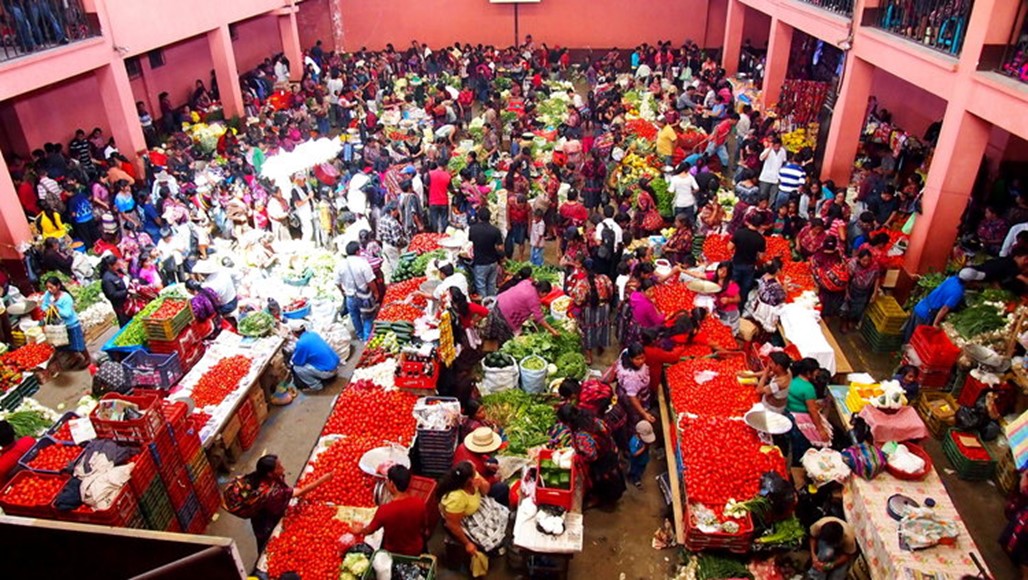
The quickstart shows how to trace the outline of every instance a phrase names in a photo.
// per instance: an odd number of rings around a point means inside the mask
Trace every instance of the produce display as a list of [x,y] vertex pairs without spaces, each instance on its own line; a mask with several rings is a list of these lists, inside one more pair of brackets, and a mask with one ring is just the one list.
[[67,289],[73,298],[76,311],[80,313],[87,310],[94,305],[98,303],[106,300],[102,292],[101,282],[98,280],[88,284],[82,285],[68,285]]
[[137,313],[127,325],[122,329],[114,340],[113,345],[117,347],[138,346],[146,343],[146,335],[142,320],[155,312],[163,305],[164,299],[159,297],[146,305],[141,311]]
[[666,315],[672,314],[678,312],[688,312],[692,310],[694,306],[695,293],[688,289],[685,283],[677,282],[668,282],[657,286],[653,288],[653,301],[655,306],[658,310]]
[[484,396],[482,400],[486,416],[503,429],[503,435],[508,443],[507,452],[513,455],[523,455],[530,448],[545,444],[549,439],[548,434],[550,427],[556,423],[556,413],[554,407],[557,401],[552,397],[545,395],[531,395],[517,388]]
[[[667,380],[672,406],[676,413],[690,413],[700,415],[723,417],[740,417],[759,400],[755,388],[751,385],[741,385],[737,378],[737,374],[748,369],[742,356],[734,356],[725,360],[703,359],[692,359],[675,364],[667,369]],[[697,378],[705,373],[715,373],[717,375],[701,383]]]
[[422,285],[426,282],[427,278],[423,277],[416,277],[400,282],[394,282],[389,284],[382,299],[382,303],[386,305],[412,298],[416,305],[424,306],[427,302],[426,298],[417,295]]
[[50,477],[30,472],[26,472],[13,483],[9,484],[0,494],[0,498],[3,502],[25,507],[35,507],[48,506],[55,498],[66,482],[66,478]]
[[733,252],[729,247],[730,237],[726,234],[710,234],[705,239],[703,245],[703,254],[707,262],[720,262],[732,260]]
[[183,310],[183,308],[188,307],[184,302],[176,300],[164,300],[155,311],[154,311],[147,317],[151,320],[158,321],[171,320]]
[[344,536],[352,537],[353,524],[338,520],[336,507],[304,499],[288,509],[284,518],[281,532],[270,540],[266,551],[270,576],[276,578],[289,571],[296,572],[301,578],[320,579],[335,579],[340,577],[342,554],[345,550],[340,540]]
[[700,324],[694,338],[694,342],[707,345],[711,347],[727,350],[734,350],[738,348],[738,343],[733,334],[731,329],[715,317],[708,315]]
[[[55,411],[38,403],[33,399],[27,398],[12,412],[0,411],[0,420],[5,420],[11,425],[17,438],[26,436],[37,437],[47,430],[59,417]],[[71,441],[70,429],[65,422],[61,427],[68,430],[66,438],[56,437],[59,441]]]
[[81,455],[82,451],[81,447],[70,445],[53,444],[43,448],[27,465],[33,469],[52,471],[60,471],[64,469]]
[[447,237],[446,234],[428,233],[418,233],[411,238],[407,248],[407,252],[414,252],[420,254],[434,251],[440,249],[439,241]]
[[520,360],[529,355],[537,355],[548,361],[555,361],[562,355],[566,353],[581,353],[581,338],[575,333],[563,330],[555,337],[547,332],[525,332],[508,341],[500,348],[500,352],[513,356],[516,360]]
[[426,269],[430,261],[436,259],[443,259],[448,257],[449,253],[444,250],[437,250],[419,255],[412,252],[404,253],[401,258],[392,274],[392,280],[401,282],[413,278],[425,276]]
[[55,349],[47,343],[29,343],[17,349],[8,352],[0,356],[0,364],[8,366],[18,371],[28,371],[38,367],[47,362],[53,356]]
[[540,479],[544,487],[557,489],[570,490],[572,482],[571,479],[571,471],[556,464],[553,459],[544,459],[540,461]]
[[525,267],[531,268],[533,281],[546,281],[555,286],[561,284],[562,276],[559,269],[550,265],[537,266],[533,265],[529,262],[520,262],[512,260],[508,260],[504,265],[504,270],[508,273],[512,275],[516,273]]
[[[322,435],[361,433],[377,440],[376,447],[384,441],[408,444],[412,442],[415,431],[415,422],[411,414],[419,396],[397,390],[385,391],[371,383],[366,381],[356,381],[351,383],[340,395],[322,431]],[[381,409],[389,409],[384,414]]]
[[0,394],[5,393],[12,388],[17,387],[23,381],[23,373],[16,368],[5,363],[0,358]]
[[401,321],[412,322],[424,315],[424,310],[413,305],[401,302],[387,302],[379,311],[376,320],[380,322],[388,322]]
[[560,377],[573,378],[577,380],[583,380],[588,372],[588,367],[586,363],[584,355],[580,353],[564,353],[557,358],[555,363],[557,368],[556,376]]
[[210,368],[199,380],[192,390],[191,395],[196,407],[201,408],[220,404],[228,395],[237,389],[241,380],[249,373],[252,361],[249,357],[238,355],[222,359]]
[[260,311],[251,314],[242,319],[239,323],[238,328],[239,334],[250,337],[262,337],[267,335],[275,328],[275,320],[268,312]]

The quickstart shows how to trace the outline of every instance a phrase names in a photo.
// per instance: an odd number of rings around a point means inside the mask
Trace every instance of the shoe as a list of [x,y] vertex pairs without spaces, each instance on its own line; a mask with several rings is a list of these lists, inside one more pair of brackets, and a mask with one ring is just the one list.
[[633,480],[632,482],[635,487],[639,489],[643,488],[642,487],[642,483],[641,480]]
[[65,45],[69,44],[70,40],[66,37],[64,38],[63,38],[57,43],[60,45]]

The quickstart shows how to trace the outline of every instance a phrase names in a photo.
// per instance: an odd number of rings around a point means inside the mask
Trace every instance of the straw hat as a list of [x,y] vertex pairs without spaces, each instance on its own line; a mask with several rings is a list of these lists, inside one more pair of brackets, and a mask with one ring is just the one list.
[[691,280],[686,285],[688,289],[699,294],[716,294],[721,291],[721,287],[714,282],[702,280]]
[[464,444],[468,450],[477,453],[491,453],[499,449],[502,444],[501,437],[488,427],[479,427],[465,437]]

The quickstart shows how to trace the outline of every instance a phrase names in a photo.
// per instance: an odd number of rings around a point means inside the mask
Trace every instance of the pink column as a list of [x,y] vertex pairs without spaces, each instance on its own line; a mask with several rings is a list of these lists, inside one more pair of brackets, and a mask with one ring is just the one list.
[[922,202],[923,213],[917,218],[905,259],[904,269],[912,274],[942,269],[946,264],[952,250],[961,216],[967,204],[984,154],[990,138],[990,124],[950,102],[943,120],[939,139],[926,180]]
[[302,77],[304,66],[303,52],[301,47],[297,25],[296,12],[296,8],[285,8],[290,12],[278,15],[278,23],[282,41],[283,51],[290,64],[290,80],[295,81],[299,81]]
[[775,17],[772,21],[768,44],[768,51],[762,90],[762,95],[764,106],[769,107],[777,103],[781,92],[782,85],[785,81],[789,60],[793,34],[793,28]]
[[21,206],[13,181],[0,151],[0,207],[6,208],[0,214],[0,259],[7,260],[17,260],[21,257],[16,248],[20,244],[31,240],[32,236],[27,220]]
[[832,116],[822,167],[821,178],[825,180],[830,179],[840,186],[849,183],[851,177],[871,88],[874,66],[849,52],[841,89]]
[[238,116],[242,117],[244,113],[241,88],[239,82],[239,76],[228,22],[207,33],[208,44],[218,82],[221,99],[226,119]]
[[135,105],[135,100],[123,61],[118,57],[108,65],[100,68],[94,72],[99,87],[100,97],[103,103],[110,127],[119,149],[126,158],[135,160],[147,148]]
[[738,71],[742,43],[743,39],[746,7],[740,0],[728,0],[725,28],[724,45],[722,57],[722,66],[729,76],[735,75]]

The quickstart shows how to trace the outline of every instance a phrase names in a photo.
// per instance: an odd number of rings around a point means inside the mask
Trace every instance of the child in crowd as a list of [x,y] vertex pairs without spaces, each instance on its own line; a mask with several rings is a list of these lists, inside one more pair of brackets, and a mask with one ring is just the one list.
[[649,446],[655,442],[655,436],[652,425],[647,420],[641,420],[636,426],[636,433],[631,438],[628,445],[630,457],[629,458],[629,464],[628,477],[632,484],[638,488],[642,487],[642,476],[650,459],[649,452]]
[[901,366],[892,379],[898,382],[905,392],[908,402],[912,402],[919,394],[920,388],[919,369],[912,365],[907,364]]
[[533,218],[530,230],[530,244],[531,248],[530,259],[533,266],[542,266],[544,262],[544,253],[546,226],[544,219],[545,212],[541,209],[535,209],[533,212]]

